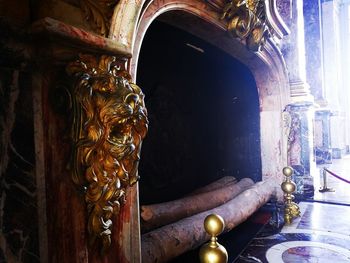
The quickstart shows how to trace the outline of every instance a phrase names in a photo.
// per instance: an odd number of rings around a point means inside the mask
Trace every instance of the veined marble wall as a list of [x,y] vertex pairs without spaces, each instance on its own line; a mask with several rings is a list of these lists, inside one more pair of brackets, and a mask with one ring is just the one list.
[[38,226],[37,199],[37,190],[35,176],[34,143],[33,112],[30,79],[28,75],[18,70],[11,70],[1,68],[0,73],[0,184],[0,262],[40,262],[39,253]]

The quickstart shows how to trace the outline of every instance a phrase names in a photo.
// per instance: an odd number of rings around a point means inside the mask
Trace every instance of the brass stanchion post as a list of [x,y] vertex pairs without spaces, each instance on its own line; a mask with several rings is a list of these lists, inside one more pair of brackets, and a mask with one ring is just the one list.
[[292,173],[293,175],[293,169],[288,166],[283,168],[283,174],[286,176],[286,180],[282,183],[281,187],[284,193],[285,208],[284,215],[284,219],[286,224],[291,224],[293,219],[294,218],[300,216],[300,210],[298,206],[295,202],[293,202],[294,197],[292,193],[294,193],[296,189],[296,185],[295,184],[291,179]]
[[225,226],[223,218],[221,216],[214,214],[210,214],[205,218],[204,223],[204,227],[207,233],[211,236],[211,240],[207,243],[202,246],[199,252],[200,263],[227,263],[228,259],[228,255],[226,249],[221,245],[217,241],[217,236],[223,232]]
[[323,167],[322,171],[323,181],[323,186],[320,190],[319,188],[319,192],[335,192],[335,190],[331,188],[328,188],[327,183],[327,172],[325,168]]

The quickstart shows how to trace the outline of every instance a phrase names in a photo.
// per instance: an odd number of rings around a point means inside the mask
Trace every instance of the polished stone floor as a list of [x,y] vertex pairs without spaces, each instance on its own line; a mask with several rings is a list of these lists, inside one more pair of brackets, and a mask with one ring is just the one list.
[[251,242],[247,247],[234,262],[241,263],[253,262],[258,263],[326,263],[332,262],[337,263],[350,262],[350,222],[349,218],[350,212],[350,206],[310,202],[302,202],[299,204],[301,212],[301,217],[295,219],[291,225],[285,226],[277,233],[268,233],[268,231],[263,231],[255,238]]
[[294,220],[293,224],[289,226],[285,226],[279,231],[274,231],[266,226],[250,243],[234,262],[241,263],[253,262],[258,263],[326,263],[332,262],[337,263],[350,262],[350,185],[338,179],[327,173],[327,186],[334,189],[334,192],[325,192],[323,193],[318,191],[323,185],[323,179],[321,170],[324,166],[329,170],[347,180],[350,180],[350,154],[340,159],[333,159],[332,164],[322,165],[318,166],[314,175],[315,191],[313,202],[302,202],[299,204],[301,209],[301,217]]
[[[320,175],[320,170],[323,167],[320,165],[314,175],[315,190],[315,194],[313,199],[307,202],[301,202],[299,205],[301,209],[301,217],[294,220],[293,224],[289,226],[284,226],[280,231],[269,227],[265,225],[270,215],[265,212],[259,212],[230,232],[219,237],[219,242],[225,246],[229,254],[229,263],[236,263],[350,263],[350,185],[330,175],[327,175],[328,187],[334,188],[335,192],[320,193],[318,190],[322,185],[322,179]],[[325,168],[350,181],[350,154],[340,159],[335,159]],[[198,249],[188,252],[171,263],[198,262]]]
[[[327,174],[327,186],[336,190],[333,192],[328,192],[322,193],[318,191],[323,185],[323,178],[321,178],[320,171],[324,165],[320,165],[315,173],[314,177],[315,191],[314,200],[320,201],[337,203],[350,204],[350,185],[336,178],[329,174]],[[325,165],[326,168],[331,171],[347,180],[350,180],[350,155],[346,155],[341,159],[333,159],[331,164]]]

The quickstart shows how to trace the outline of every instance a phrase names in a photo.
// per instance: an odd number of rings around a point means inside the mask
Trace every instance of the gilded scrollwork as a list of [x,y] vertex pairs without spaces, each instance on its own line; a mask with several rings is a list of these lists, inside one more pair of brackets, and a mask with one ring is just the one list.
[[80,0],[80,6],[85,15],[85,17],[93,26],[93,27],[98,29],[100,34],[103,36],[107,36],[109,32],[110,24],[110,20],[113,14],[114,7],[118,4],[119,0]]
[[144,103],[144,95],[139,87],[131,82],[128,72],[124,70],[123,63],[110,56],[97,57],[90,55],[81,55],[78,60],[68,65],[67,72],[76,78],[76,82],[72,89],[74,121],[72,134],[74,143],[72,163],[72,177],[74,182],[84,190],[88,213],[88,229],[91,245],[100,239],[103,252],[111,245],[111,233],[113,216],[119,213],[120,207],[125,202],[126,188],[136,183],[138,179],[138,166],[140,150],[142,141],[146,134],[148,126],[147,113]]
[[228,23],[228,30],[233,37],[243,39],[241,40],[246,40],[246,44],[249,50],[251,50],[255,52],[260,50],[261,46],[265,43],[266,39],[270,36],[269,30],[267,24],[266,13],[266,9],[264,0],[231,0],[224,6],[223,12],[222,19],[226,19]]

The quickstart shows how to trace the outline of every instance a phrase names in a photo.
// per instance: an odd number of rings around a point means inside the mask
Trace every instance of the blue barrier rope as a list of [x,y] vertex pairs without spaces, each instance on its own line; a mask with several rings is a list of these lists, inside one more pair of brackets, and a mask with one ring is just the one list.
[[349,184],[350,184],[350,181],[343,178],[336,174],[325,168],[323,169],[333,176],[340,180]]

